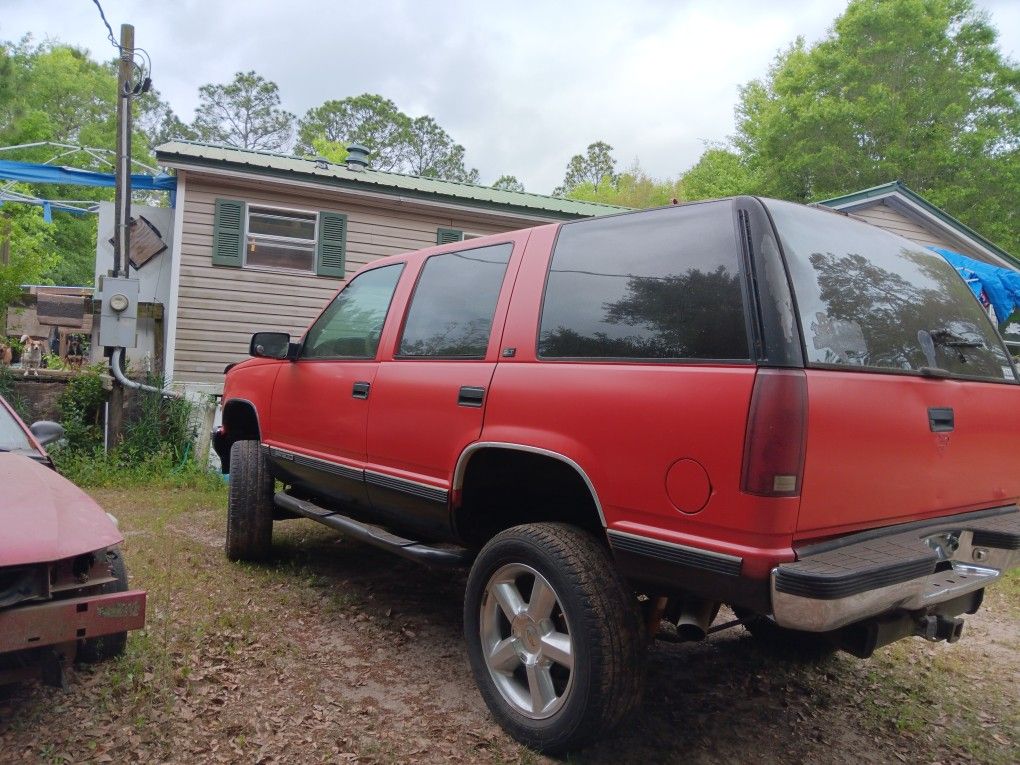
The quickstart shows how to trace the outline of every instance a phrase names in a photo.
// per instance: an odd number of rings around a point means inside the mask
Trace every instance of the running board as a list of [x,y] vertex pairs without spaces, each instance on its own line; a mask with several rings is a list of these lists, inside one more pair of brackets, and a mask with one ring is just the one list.
[[395,535],[378,526],[361,522],[305,500],[298,499],[283,491],[275,493],[274,502],[280,508],[319,522],[340,531],[350,538],[383,549],[400,556],[418,562],[441,567],[462,567],[470,565],[474,555],[465,548],[448,549],[435,547]]

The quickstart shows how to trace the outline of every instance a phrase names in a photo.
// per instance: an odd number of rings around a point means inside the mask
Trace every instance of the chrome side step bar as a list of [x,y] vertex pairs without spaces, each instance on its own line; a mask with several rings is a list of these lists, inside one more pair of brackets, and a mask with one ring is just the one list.
[[380,527],[356,520],[306,500],[298,499],[283,491],[275,494],[274,501],[278,507],[336,529],[353,539],[383,549],[400,556],[414,561],[440,567],[461,567],[470,565],[474,554],[464,548],[440,548],[397,536]]

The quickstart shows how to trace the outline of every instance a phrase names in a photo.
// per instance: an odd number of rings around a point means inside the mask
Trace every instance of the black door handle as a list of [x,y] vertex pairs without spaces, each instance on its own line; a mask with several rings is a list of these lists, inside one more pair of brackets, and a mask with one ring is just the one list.
[[354,382],[352,388],[352,397],[356,399],[367,399],[369,394],[370,386],[370,382]]
[[954,430],[955,424],[954,410],[951,408],[937,408],[933,407],[928,409],[929,423],[931,432],[950,432]]
[[482,407],[484,399],[485,388],[472,386],[462,386],[459,390],[458,401],[458,405],[462,406],[478,408]]

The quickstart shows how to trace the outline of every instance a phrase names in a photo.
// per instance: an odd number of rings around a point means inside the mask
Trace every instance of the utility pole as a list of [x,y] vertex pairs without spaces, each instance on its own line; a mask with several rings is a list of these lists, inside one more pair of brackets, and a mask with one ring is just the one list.
[[[118,71],[116,164],[115,187],[115,222],[113,268],[111,277],[128,277],[130,248],[131,202],[131,186],[132,82],[134,51],[134,26],[129,24],[122,24],[120,30],[120,55]],[[124,386],[114,377],[108,407],[108,445],[111,449],[121,443],[123,436],[124,410]]]
[[128,276],[130,246],[131,200],[131,151],[132,117],[131,99],[132,95],[132,73],[134,54],[134,26],[122,23],[120,33],[120,54],[118,74],[117,126],[115,193],[115,224],[113,276],[118,278],[123,262],[123,276]]
[[[3,228],[0,232],[0,267],[7,266],[10,261],[10,245],[11,223],[9,220],[0,218],[0,224]],[[0,312],[0,343],[4,342],[7,329],[7,309],[5,305]]]

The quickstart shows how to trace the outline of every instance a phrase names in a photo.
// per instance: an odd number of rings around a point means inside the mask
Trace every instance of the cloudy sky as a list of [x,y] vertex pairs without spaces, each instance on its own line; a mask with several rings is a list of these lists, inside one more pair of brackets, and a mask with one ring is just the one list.
[[[655,177],[672,177],[696,162],[705,141],[720,141],[732,132],[738,85],[763,75],[775,54],[801,34],[810,41],[819,40],[846,6],[845,0],[660,0],[531,2],[374,0],[368,3],[303,0],[182,0],[159,2],[100,0],[117,35],[122,22],[136,25],[136,44],[151,53],[154,84],[183,119],[190,122],[200,84],[229,81],[236,71],[253,69],[280,86],[284,107],[298,115],[326,100],[368,92],[386,95],[411,116],[430,114],[467,150],[468,165],[478,167],[484,184],[504,173],[516,175],[530,191],[547,193],[561,181],[568,158],[596,140],[609,141],[622,167],[636,160]],[[106,33],[92,0],[1,0],[0,39],[16,39],[29,32],[37,39],[53,38],[89,49],[95,57],[113,57]],[[1000,49],[1014,60],[1020,59],[1020,1],[978,0],[1000,32]]]

